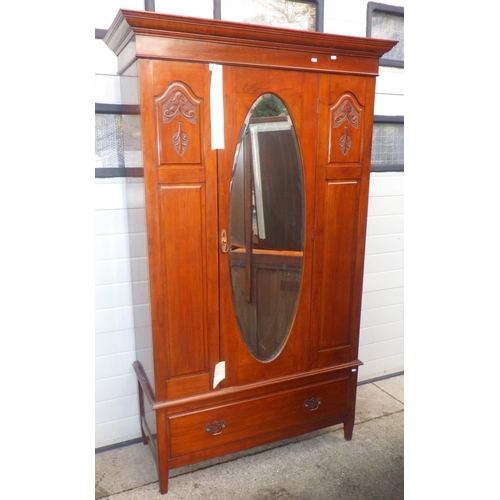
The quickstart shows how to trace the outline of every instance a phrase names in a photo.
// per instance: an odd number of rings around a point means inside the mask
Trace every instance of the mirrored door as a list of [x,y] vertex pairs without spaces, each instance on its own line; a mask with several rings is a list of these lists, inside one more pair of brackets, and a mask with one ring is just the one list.
[[226,362],[225,386],[245,384],[271,378],[289,375],[308,369],[308,355],[312,219],[316,126],[316,76],[276,70],[272,71],[246,68],[224,67],[226,149],[219,151],[219,223],[221,235],[220,268],[220,283],[221,303],[220,315],[222,359]]

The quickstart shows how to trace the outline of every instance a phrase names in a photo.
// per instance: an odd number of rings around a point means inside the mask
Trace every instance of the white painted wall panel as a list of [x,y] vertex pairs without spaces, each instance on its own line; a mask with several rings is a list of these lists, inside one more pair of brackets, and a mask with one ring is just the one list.
[[363,290],[365,292],[372,292],[376,290],[383,290],[391,288],[400,287],[404,285],[403,280],[404,278],[403,269],[399,269],[401,270],[378,272],[373,272],[365,275],[364,279]]
[[95,285],[104,285],[118,283],[130,282],[131,271],[129,259],[118,259],[120,260],[108,261],[103,261],[95,262]]
[[368,255],[374,254],[378,254],[385,251],[390,252],[397,252],[403,250],[404,238],[404,234],[388,234],[390,235],[367,236],[366,241],[366,248],[365,253]]
[[380,290],[380,289],[372,291],[366,291],[363,295],[363,309],[365,310],[382,307],[395,304],[402,304],[404,301],[404,291],[403,287],[389,287],[389,288]]
[[101,402],[96,403],[95,420],[97,424],[109,422],[116,422],[126,418],[136,416],[138,409],[137,395],[131,395]]
[[404,322],[401,320],[393,322],[378,325],[363,327],[362,332],[365,343],[364,346],[397,338],[403,338],[404,332]]
[[379,67],[379,75],[376,80],[376,94],[400,95],[404,94],[404,68],[397,68],[382,66]]
[[98,380],[121,376],[128,374],[133,372],[129,368],[135,360],[135,348],[132,350],[103,356],[99,356],[96,360],[95,367],[96,372],[99,376]]
[[364,376],[364,373],[375,374],[382,374],[378,376],[383,376],[401,372],[401,368],[404,364],[404,354],[396,354],[392,356],[384,355],[381,357],[373,359],[366,359],[364,351],[364,347],[361,347],[360,352],[360,359],[364,360],[364,365],[360,367],[359,374],[360,372],[359,381],[360,382],[366,381],[375,378],[370,376]]
[[374,110],[375,115],[396,116],[404,116],[404,96],[400,95],[384,94],[376,94]]
[[118,76],[108,75],[95,75],[95,103],[115,104],[119,104],[121,100],[120,97],[120,82]]
[[[404,210],[404,195],[398,195],[394,192],[390,192],[390,196],[370,196],[369,201],[369,212],[371,216],[382,215],[402,214]],[[380,182],[377,180],[372,178],[372,193],[374,188],[381,189]],[[385,185],[384,180],[382,180],[382,185]],[[393,186],[396,188],[399,186]]]
[[[95,179],[95,283],[96,287],[95,354],[95,386],[96,408],[95,446],[99,447],[140,437],[137,384],[132,364],[136,357],[136,350],[149,351],[149,346],[136,344],[134,332],[142,333],[138,338],[146,338],[151,331],[144,204],[144,188],[142,179],[116,179]],[[360,358],[364,364],[360,369],[360,381],[404,370],[404,247],[404,173],[375,173],[371,176],[360,341]],[[121,96],[115,56],[101,40],[96,40],[94,48],[96,102],[133,104],[136,96]],[[325,32],[359,36],[366,35],[366,1],[352,0],[344,3],[325,1]],[[404,115],[404,70],[381,67],[376,89],[375,113],[382,115]],[[144,8],[144,0],[104,0],[96,11],[96,28],[108,29],[120,7],[140,10]],[[212,18],[211,0],[202,0],[203,7],[194,9],[194,0],[174,3],[156,0],[158,11]],[[385,3],[404,7],[404,1],[389,1]],[[145,366],[147,372],[153,366]]]
[[368,221],[367,228],[367,234],[368,236],[392,233],[400,233],[404,232],[404,218],[402,214],[398,215],[391,215],[371,216]]
[[391,304],[391,305],[370,309],[364,308],[361,319],[361,328],[363,328],[398,321],[404,320],[404,309],[403,304]]
[[95,190],[95,206],[96,210],[117,209],[127,209],[127,202],[126,183],[124,178],[112,178],[108,179],[96,179]]
[[368,215],[366,252],[363,291],[359,357],[364,364],[359,371],[359,381],[367,380],[404,370],[404,250],[403,246],[404,228],[404,173],[371,173]]
[[94,66],[96,75],[112,75],[116,74],[117,70],[117,60],[115,55],[112,50],[108,47],[102,39],[95,39],[94,44]]
[[103,402],[124,397],[131,396],[137,397],[137,391],[136,387],[137,381],[135,373],[128,373],[126,375],[97,380],[95,384],[95,402]]
[[[105,422],[100,423],[96,422],[95,429],[95,438],[96,448],[98,448],[110,444],[122,442],[137,438],[138,420],[139,408],[137,398],[137,396],[127,399],[127,401],[131,407],[136,409],[134,413],[138,413],[130,417],[121,417],[116,420],[108,420]],[[104,413],[106,409],[105,407],[99,412]],[[102,404],[101,403],[97,403],[96,407]]]
[[98,447],[138,437],[140,433],[138,422],[137,383],[132,364],[136,360],[135,328],[150,328],[149,293],[145,237],[143,196],[137,192],[144,186],[142,182],[132,182],[132,194],[128,193],[125,179],[96,179],[95,192],[95,258],[96,262],[95,297],[95,351],[96,445]]
[[365,266],[364,270],[365,274],[365,290],[367,290],[366,279],[366,275],[375,273],[376,272],[396,270],[403,269],[404,265],[404,252],[391,252],[389,253],[367,255],[365,259]]
[[134,337],[134,331],[132,328],[130,331],[124,330],[110,331],[100,334],[98,343],[96,341],[95,350],[96,357],[102,357],[115,354],[119,352],[130,352],[137,348]]
[[99,210],[95,212],[95,234],[98,235],[118,234],[120,233],[125,234],[129,232],[128,223],[128,214],[126,209],[116,209],[114,210]]

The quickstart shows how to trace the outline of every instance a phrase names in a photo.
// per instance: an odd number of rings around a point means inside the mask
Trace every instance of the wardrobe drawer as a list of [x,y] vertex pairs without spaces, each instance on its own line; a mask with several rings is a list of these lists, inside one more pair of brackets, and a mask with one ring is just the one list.
[[195,412],[169,416],[171,454],[171,458],[175,458],[262,435],[268,434],[337,415],[341,415],[347,412],[348,402],[348,379],[345,378],[302,387]]

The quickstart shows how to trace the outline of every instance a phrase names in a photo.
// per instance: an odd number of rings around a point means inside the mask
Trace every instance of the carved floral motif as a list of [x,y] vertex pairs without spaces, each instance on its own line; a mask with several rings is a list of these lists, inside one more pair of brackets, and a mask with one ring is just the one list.
[[339,101],[333,110],[333,128],[337,128],[344,124],[344,131],[340,136],[338,142],[341,152],[345,157],[351,149],[353,142],[351,135],[349,132],[349,125],[358,130],[360,121],[360,109],[352,100],[351,96],[345,94]]
[[181,156],[184,154],[187,149],[189,141],[188,134],[182,130],[183,121],[178,121],[178,127],[177,131],[173,134],[172,139],[172,143],[176,152]]
[[195,107],[184,94],[181,90],[175,90],[165,103],[163,105],[162,110],[164,123],[167,123],[174,119],[178,115],[183,115],[189,122],[196,124],[196,109]]
[[346,156],[350,149],[352,144],[352,140],[348,132],[348,128],[349,127],[345,126],[344,134],[340,137],[339,142],[340,147],[341,151]]
[[[162,98],[160,98],[161,106],[161,119],[164,124],[170,124],[165,131],[171,134],[171,142],[175,151],[179,156],[183,156],[186,152],[188,148],[190,140],[189,136],[185,129],[188,129],[189,133],[193,130],[188,124],[190,123],[196,125],[199,102],[191,94],[188,88],[179,82],[174,82],[167,90]],[[175,127],[175,120],[177,117],[177,127]]]
[[338,109],[334,113],[334,128],[338,127],[347,120],[353,127],[358,128],[359,118],[359,113],[354,107],[349,98],[346,98],[344,104]]

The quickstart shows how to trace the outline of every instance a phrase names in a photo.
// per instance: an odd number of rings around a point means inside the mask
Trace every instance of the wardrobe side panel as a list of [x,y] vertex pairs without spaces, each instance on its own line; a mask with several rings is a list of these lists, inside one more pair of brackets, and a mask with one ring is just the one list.
[[361,282],[358,278],[362,272],[363,259],[359,249],[364,249],[367,187],[369,170],[369,158],[366,154],[369,135],[367,125],[371,122],[370,115],[372,108],[367,99],[367,78],[351,76],[322,75],[320,83],[318,159],[316,174],[316,191],[312,313],[311,330],[311,367],[323,367],[355,361],[357,356],[359,321],[359,305],[361,294]]
[[160,364],[161,380],[156,379],[157,401],[199,394],[210,390],[213,371],[219,355],[217,310],[218,262],[215,152],[209,149],[210,145],[210,73],[207,65],[154,60],[150,65],[151,91],[148,104],[149,141],[148,162],[145,169],[148,197],[147,201],[149,222],[150,276],[152,282],[153,326],[155,341],[155,364]]

